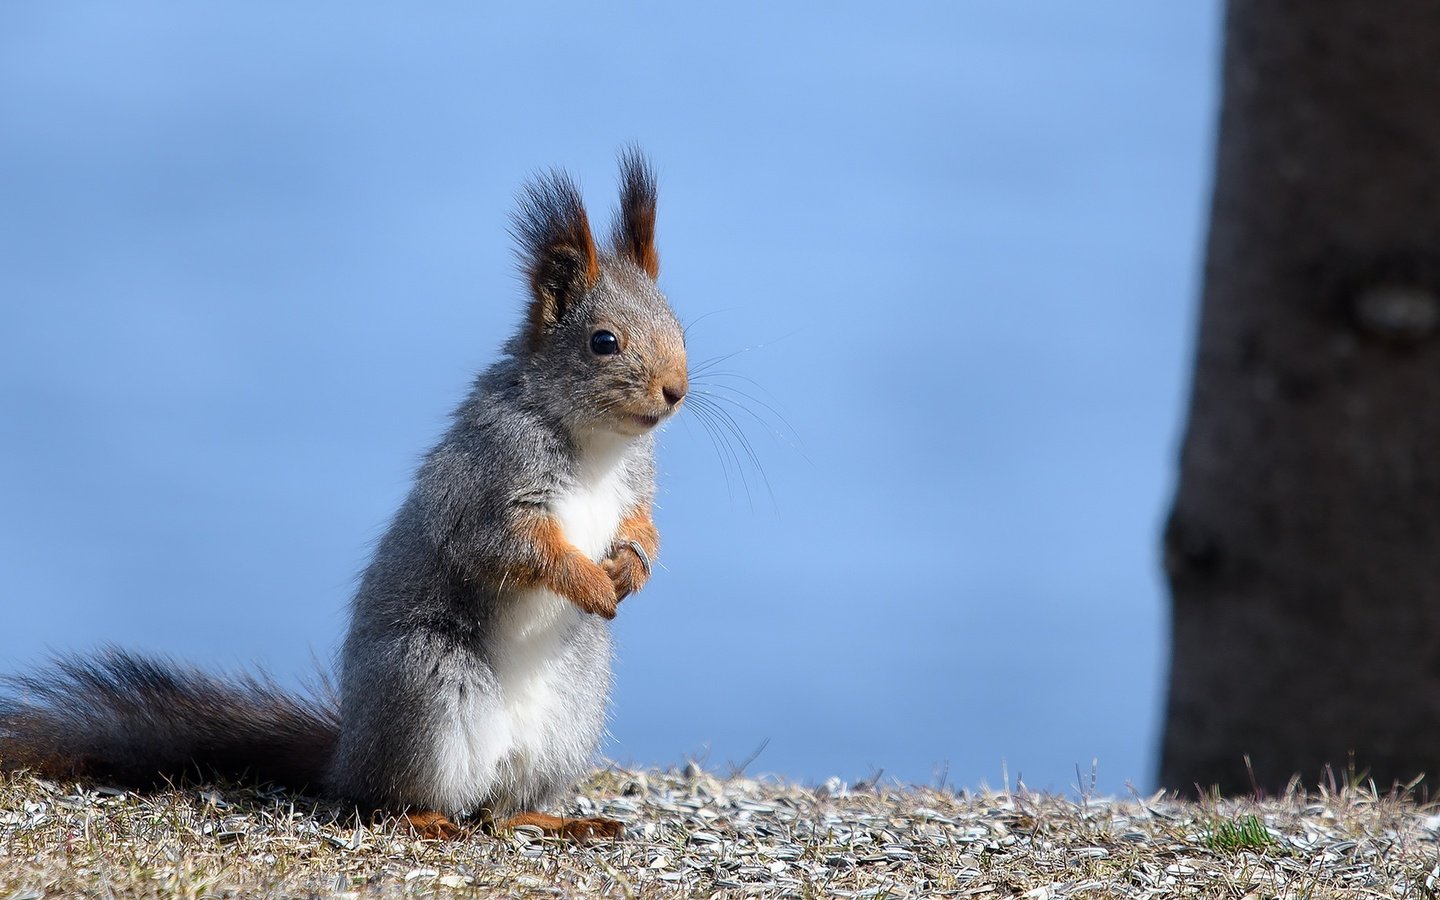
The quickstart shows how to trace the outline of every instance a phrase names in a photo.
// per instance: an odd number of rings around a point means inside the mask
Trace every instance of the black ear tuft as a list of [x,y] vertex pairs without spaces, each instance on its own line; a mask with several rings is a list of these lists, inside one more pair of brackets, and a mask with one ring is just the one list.
[[611,240],[614,252],[630,260],[653,279],[658,276],[659,262],[655,244],[655,227],[657,203],[656,178],[653,169],[638,148],[633,146],[620,153],[621,186],[619,210],[613,228]]
[[597,251],[579,190],[567,174],[558,170],[553,170],[531,181],[523,190],[513,220],[512,233],[518,244],[518,254],[531,288],[532,299],[529,311],[531,343],[539,341],[546,330],[560,320],[577,300],[596,283],[600,272]]

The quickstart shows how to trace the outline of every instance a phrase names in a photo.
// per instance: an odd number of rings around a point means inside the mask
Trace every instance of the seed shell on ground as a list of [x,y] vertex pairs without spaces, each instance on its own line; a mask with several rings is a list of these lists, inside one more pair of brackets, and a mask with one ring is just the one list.
[[0,900],[111,893],[120,896],[499,896],[989,897],[1021,898],[1300,897],[1433,897],[1440,889],[1440,815],[1434,807],[1360,788],[1268,800],[1189,802],[1162,795],[1121,799],[1063,797],[1029,792],[951,791],[872,783],[856,789],[835,778],[815,788],[767,778],[719,778],[692,765],[679,772],[603,769],[581,786],[565,813],[619,819],[626,825],[624,841],[575,845],[546,837],[532,827],[450,843],[418,840],[392,820],[364,821],[343,810],[273,790],[213,787],[140,795],[103,786],[79,786],[19,776],[0,779]]

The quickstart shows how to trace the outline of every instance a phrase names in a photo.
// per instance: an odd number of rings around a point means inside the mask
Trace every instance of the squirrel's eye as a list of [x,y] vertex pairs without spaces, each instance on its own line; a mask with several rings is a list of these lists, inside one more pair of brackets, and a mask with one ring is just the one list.
[[601,329],[593,333],[590,339],[590,348],[596,355],[611,355],[619,352],[619,340],[611,331]]

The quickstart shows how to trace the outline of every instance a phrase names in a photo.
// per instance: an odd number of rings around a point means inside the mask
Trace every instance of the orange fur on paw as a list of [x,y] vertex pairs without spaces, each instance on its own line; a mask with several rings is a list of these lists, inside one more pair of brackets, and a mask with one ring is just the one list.
[[648,579],[642,563],[630,547],[623,545],[615,547],[614,554],[601,562],[601,567],[610,579],[616,595],[617,602],[640,590]]
[[535,812],[523,812],[498,823],[497,828],[511,829],[521,826],[532,826],[541,829],[546,835],[562,837],[577,842],[584,842],[593,838],[614,840],[623,837],[624,827],[622,822],[605,818],[568,818]]
[[641,544],[653,563],[659,552],[659,532],[654,524],[650,509],[646,507],[632,513],[622,520],[617,532],[617,541],[621,544],[633,540]]
[[582,554],[567,540],[559,523],[551,517],[538,517],[528,527],[528,538],[538,563],[532,577],[541,584],[573,603],[583,611],[611,619],[616,615],[616,590],[609,575],[596,563]]
[[422,811],[420,812],[407,812],[401,818],[421,839],[448,840],[458,839],[464,835],[464,830],[438,811]]
[[629,542],[634,541],[640,544],[652,566],[658,554],[659,536],[648,508],[642,508],[626,517],[619,526],[615,543],[606,559],[602,561],[601,566],[612,582],[618,601],[633,593],[637,592],[646,584],[650,575],[641,559]]
[[564,562],[551,588],[586,612],[596,614],[608,619],[615,619],[618,600],[616,588],[607,572],[598,564],[575,551]]

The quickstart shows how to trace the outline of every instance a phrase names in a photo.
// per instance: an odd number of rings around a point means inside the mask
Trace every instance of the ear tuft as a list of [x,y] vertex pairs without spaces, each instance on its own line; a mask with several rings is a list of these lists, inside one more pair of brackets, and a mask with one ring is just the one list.
[[525,186],[513,217],[512,233],[518,244],[517,252],[531,289],[532,299],[529,310],[531,342],[539,341],[545,330],[557,323],[583,294],[594,286],[600,275],[598,255],[580,192],[570,177],[563,171],[551,170]]
[[653,169],[639,149],[633,146],[622,151],[619,159],[621,179],[620,203],[611,238],[612,248],[616,254],[627,258],[654,279],[659,274],[659,260],[655,245],[655,227],[657,204],[656,178]]

